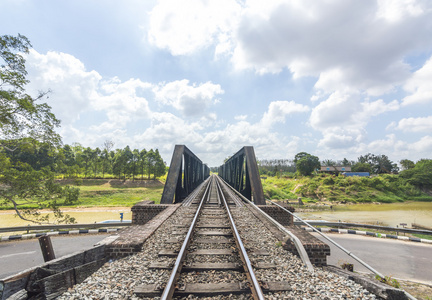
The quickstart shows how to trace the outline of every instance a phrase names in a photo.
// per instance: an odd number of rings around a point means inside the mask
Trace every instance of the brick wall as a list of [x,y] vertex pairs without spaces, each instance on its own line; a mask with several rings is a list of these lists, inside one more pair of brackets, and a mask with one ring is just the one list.
[[[278,207],[274,205],[258,205],[259,208],[269,215],[279,223],[284,226],[289,226],[293,225],[293,216],[279,207]],[[294,208],[290,206],[283,207],[292,212],[294,212]]]
[[[307,253],[312,264],[319,266],[327,266],[327,258],[330,254],[330,247],[325,243],[315,237],[309,233],[303,230],[297,226],[289,226],[285,227],[300,239]],[[297,255],[298,253],[296,248],[293,242],[288,239],[284,244],[283,248]]]
[[135,205],[132,209],[133,214],[132,219],[132,226],[129,227],[120,231],[117,239],[106,247],[106,256],[110,258],[121,258],[141,251],[143,244],[147,238],[151,236],[158,227],[170,216],[174,213],[181,204],[155,205],[144,201]]
[[15,294],[19,294],[22,300],[33,295],[37,299],[51,299],[64,292],[75,284],[80,283],[88,276],[95,271],[105,263],[105,249],[106,245],[104,244],[98,246],[53,260],[36,267],[29,269],[0,281],[0,300],[7,299]]
[[132,212],[132,225],[143,225],[150,221],[151,220],[160,213],[170,206],[171,205],[156,205],[155,206],[154,201],[150,201],[146,200],[148,201],[142,201],[134,205],[131,210]]

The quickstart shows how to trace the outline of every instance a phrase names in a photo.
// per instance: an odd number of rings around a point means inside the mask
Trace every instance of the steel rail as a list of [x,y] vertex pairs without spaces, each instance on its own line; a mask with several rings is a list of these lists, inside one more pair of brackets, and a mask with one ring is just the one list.
[[202,188],[207,182],[210,179],[208,178],[197,187],[183,200],[182,205],[183,206],[190,206],[192,202],[195,197],[199,192]]
[[230,188],[228,188],[224,190],[226,190],[226,191],[230,196],[236,204],[238,206],[244,206],[244,204],[238,196],[234,194]]
[[[272,223],[281,231],[290,237],[291,240],[294,244],[301,259],[305,265],[308,270],[312,273],[314,273],[314,268],[311,263],[308,255],[303,245],[299,239],[292,232],[288,230],[278,222],[262,210],[251,201],[245,197],[240,193],[224,181],[223,179],[219,178],[221,180],[237,195],[247,203],[248,203],[260,213],[268,220]],[[250,207],[247,208],[250,209]]]
[[[314,227],[307,222],[303,220],[299,217],[288,210],[282,206],[269,200],[265,200],[268,202],[273,204],[287,212],[304,224],[309,227],[315,232],[319,234],[333,244],[338,248],[353,258],[365,267],[371,271],[382,279],[385,279],[385,276],[380,273],[366,263],[351,252],[343,247],[333,240],[326,235],[319,231]],[[416,298],[411,295],[407,292],[403,290],[406,296],[410,299],[411,299],[415,300]]]
[[167,300],[172,299],[175,289],[175,284],[179,277],[183,266],[183,262],[187,252],[187,249],[190,243],[192,235],[200,213],[202,207],[206,199],[210,194],[210,187],[213,180],[209,180],[209,181],[204,194],[201,200],[198,208],[193,219],[186,236],[178,255],[171,273],[170,277],[164,290],[161,297],[162,300]]
[[224,195],[223,194],[221,186],[218,180],[216,178],[217,190],[218,194],[221,198],[223,203],[226,208],[230,223],[234,236],[237,246],[240,251],[239,253],[241,257],[244,267],[247,276],[251,284],[251,288],[252,294],[254,299],[264,300],[264,296],[260,286],[253,270],[252,265],[248,256],[245,248],[241,239],[238,231],[235,225],[234,220],[230,211],[230,209]]

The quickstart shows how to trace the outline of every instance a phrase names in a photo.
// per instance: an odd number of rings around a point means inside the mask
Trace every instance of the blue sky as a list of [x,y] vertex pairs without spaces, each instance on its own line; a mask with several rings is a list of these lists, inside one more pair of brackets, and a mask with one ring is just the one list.
[[174,144],[185,144],[205,162],[212,166],[219,166],[224,159],[246,145],[253,145],[258,158],[293,158],[296,153],[305,151],[324,159],[355,159],[365,153],[386,154],[391,160],[432,158],[432,3],[428,1],[401,0],[385,1],[358,0],[306,1],[219,0],[111,1],[0,0],[0,34],[25,35],[32,41],[33,49],[27,57],[28,78],[31,82],[27,87],[28,93],[35,94],[40,90],[52,90],[48,103],[62,123],[60,130],[64,144],[78,142],[85,146],[102,148],[105,140],[112,140],[117,148],[158,148],[166,162],[170,162]]

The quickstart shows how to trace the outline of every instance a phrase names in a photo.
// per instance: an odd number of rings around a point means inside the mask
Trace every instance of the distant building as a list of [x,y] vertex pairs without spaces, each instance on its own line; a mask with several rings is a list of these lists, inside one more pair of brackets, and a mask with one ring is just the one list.
[[351,166],[321,166],[320,172],[327,173],[332,173],[347,172],[351,172]]
[[341,174],[344,176],[351,177],[353,176],[368,177],[370,176],[370,173],[368,172],[345,172]]

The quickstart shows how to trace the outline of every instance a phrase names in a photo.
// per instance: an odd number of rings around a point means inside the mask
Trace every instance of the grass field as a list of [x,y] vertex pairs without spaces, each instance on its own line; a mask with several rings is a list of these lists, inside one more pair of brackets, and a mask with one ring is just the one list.
[[85,207],[100,206],[132,206],[138,202],[144,200],[150,200],[155,201],[156,204],[160,203],[160,199],[163,191],[163,184],[158,181],[128,181],[124,182],[119,180],[84,180],[80,186],[80,193],[79,202],[73,206]]
[[[157,204],[160,203],[161,196],[163,191],[163,182],[152,180],[147,180],[125,181],[114,179],[89,179],[80,181],[70,180],[62,180],[61,184],[68,184],[74,187],[78,187],[80,190],[79,201],[71,205],[62,205],[60,202],[60,207],[66,207],[70,208],[79,207],[131,207],[138,202],[145,200],[149,200],[153,201]],[[0,207],[1,210],[9,210],[13,209],[13,205],[4,205]],[[21,208],[37,208],[33,205],[27,205],[25,206],[21,206]]]
[[316,202],[318,201],[332,203],[371,203],[375,202],[388,203],[393,203],[402,202],[410,200],[415,201],[432,202],[432,196],[424,191],[404,181],[396,175],[383,175],[372,177],[354,177],[334,176],[321,174],[317,176],[293,178],[288,177],[284,178],[268,177],[262,181],[264,192],[264,196],[268,199],[284,200],[287,199],[296,199],[300,196],[304,202]]

